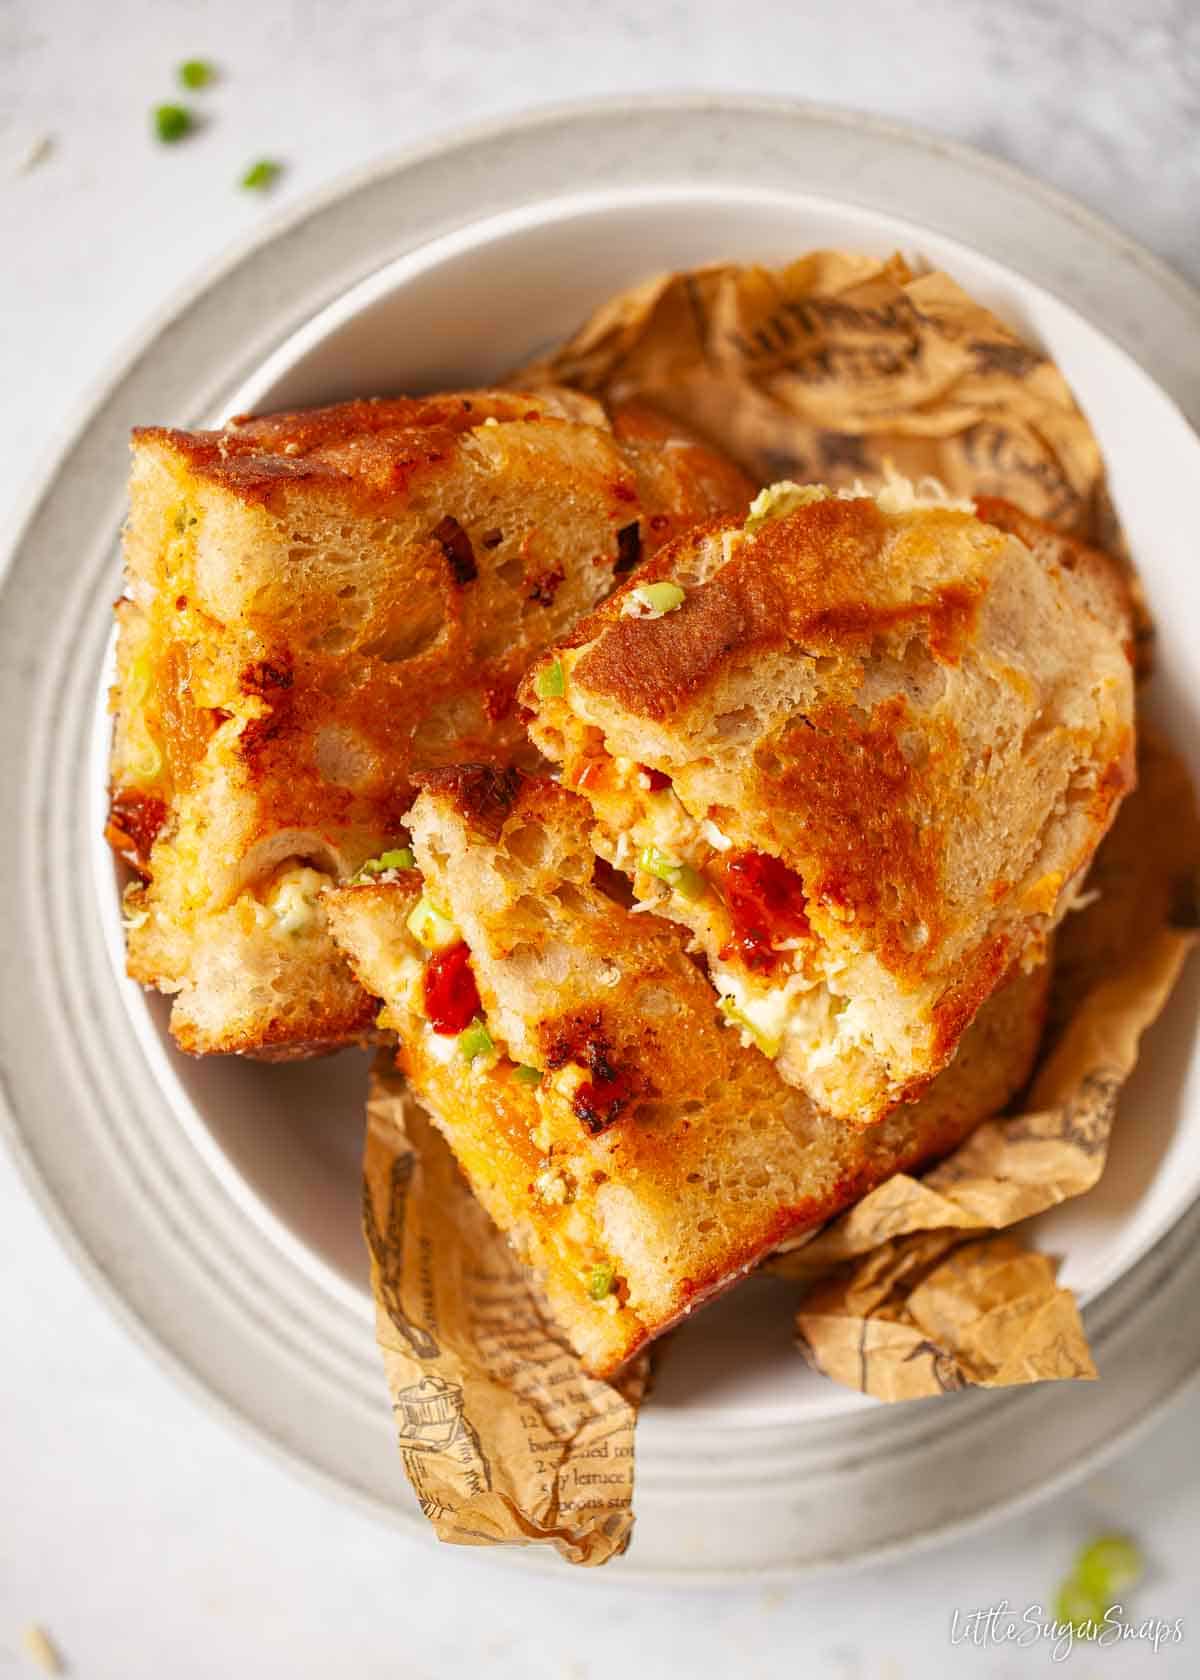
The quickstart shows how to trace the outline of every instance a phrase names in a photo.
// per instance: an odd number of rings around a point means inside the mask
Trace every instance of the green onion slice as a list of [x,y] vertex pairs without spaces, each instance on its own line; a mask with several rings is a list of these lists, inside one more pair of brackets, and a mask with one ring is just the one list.
[[210,61],[196,58],[184,61],[178,68],[178,78],[182,86],[190,90],[197,90],[208,86],[215,78],[215,67]]
[[194,127],[192,113],[185,107],[174,104],[163,104],[153,108],[152,119],[155,133],[160,142],[167,144],[173,144],[184,138]]
[[1123,1535],[1104,1535],[1096,1538],[1080,1551],[1075,1568],[1075,1579],[1090,1593],[1111,1603],[1140,1580],[1144,1572],[1144,1561],[1140,1550],[1132,1540]]
[[561,662],[557,659],[538,671],[535,681],[535,691],[539,698],[547,699],[561,697],[565,694],[565,678]]
[[248,168],[240,180],[240,185],[244,190],[261,191],[269,189],[275,182],[281,172],[282,166],[279,162],[269,159],[260,159]]
[[675,858],[653,845],[647,845],[639,855],[639,869],[664,882],[686,899],[694,901],[704,896],[708,889],[708,884],[704,876],[690,865]]
[[453,920],[424,894],[409,914],[406,924],[410,933],[426,949],[436,952],[446,950],[461,941],[461,935]]
[[483,1021],[477,1018],[472,1024],[459,1034],[457,1042],[459,1052],[463,1060],[470,1063],[479,1057],[493,1054],[495,1049],[494,1043]]
[[685,591],[679,585],[669,581],[635,585],[631,591],[631,597],[643,607],[646,616],[663,616],[680,608],[685,600]]

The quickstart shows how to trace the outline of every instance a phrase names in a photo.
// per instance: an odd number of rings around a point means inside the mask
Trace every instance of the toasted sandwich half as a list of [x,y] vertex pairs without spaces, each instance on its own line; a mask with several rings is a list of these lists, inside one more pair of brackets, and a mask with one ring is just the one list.
[[611,423],[599,406],[570,392],[482,392],[408,400],[368,401],[235,422],[219,433],[144,429],[134,433],[125,595],[120,604],[109,840],[139,874],[125,895],[129,974],[174,996],[171,1029],[183,1049],[291,1057],[355,1041],[370,1031],[375,1010],[328,936],[320,890],[328,879],[346,880],[397,840],[413,769],[467,757],[501,762],[534,758],[513,701],[525,663],[673,533],[718,509],[744,509],[753,490],[740,472],[651,413],[627,410]]
[[552,1309],[591,1371],[604,1375],[706,1298],[726,1287],[788,1236],[820,1223],[887,1175],[951,1148],[979,1119],[1000,1109],[1027,1076],[1041,1028],[1045,970],[1015,979],[982,1011],[953,1065],[920,1100],[875,1127],[851,1128],[824,1115],[765,1058],[724,1027],[711,986],[686,951],[679,927],[623,906],[598,883],[588,805],[553,782],[482,767],[430,772],[409,819],[418,867],[329,891],[331,923],[364,986],[385,1000],[380,1022],[400,1035],[399,1064],[448,1140],[483,1205],[541,1277]]
[[523,689],[534,740],[594,809],[597,850],[632,878],[637,901],[683,924],[706,961],[728,1023],[821,1107],[853,1124],[868,1124],[920,1094],[952,1057],[977,1010],[1012,970],[1041,962],[1051,929],[1067,910],[1133,776],[1134,714],[1131,625],[1123,582],[1111,562],[996,501],[981,511],[893,479],[876,496],[783,484],[759,496],[748,520],[722,519],[679,539],[533,667]]

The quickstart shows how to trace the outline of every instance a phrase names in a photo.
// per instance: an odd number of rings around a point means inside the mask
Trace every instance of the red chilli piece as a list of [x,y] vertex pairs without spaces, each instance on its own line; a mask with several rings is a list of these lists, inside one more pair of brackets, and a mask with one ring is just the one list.
[[149,861],[152,848],[167,817],[167,806],[161,798],[135,789],[119,789],[112,794],[105,837],[113,850],[134,868],[143,879],[149,879]]
[[649,791],[658,792],[668,788],[672,785],[670,777],[664,773],[647,765],[639,764],[638,768],[641,774],[647,777],[649,784]]
[[460,943],[447,951],[434,955],[427,964],[424,975],[424,999],[426,1016],[435,1032],[442,1035],[456,1035],[466,1029],[476,1017],[482,1014],[482,1007],[466,943]]
[[590,1135],[598,1135],[616,1122],[634,1096],[633,1083],[629,1076],[620,1072],[613,1072],[610,1077],[598,1076],[577,1086],[572,1099],[572,1109]]
[[761,852],[746,851],[729,854],[721,863],[721,888],[733,925],[733,937],[720,953],[722,960],[740,959],[748,969],[770,973],[780,961],[780,954],[772,948],[776,940],[808,936],[811,931],[807,915],[807,902],[800,877],[775,857]]

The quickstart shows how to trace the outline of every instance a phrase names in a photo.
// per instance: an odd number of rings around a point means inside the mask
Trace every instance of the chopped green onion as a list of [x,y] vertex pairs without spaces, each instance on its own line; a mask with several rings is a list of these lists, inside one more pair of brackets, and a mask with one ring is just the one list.
[[538,672],[535,681],[535,691],[539,698],[547,699],[561,697],[565,694],[565,679],[561,662],[556,659]]
[[446,950],[461,942],[461,934],[451,918],[426,896],[422,896],[408,916],[406,924],[413,936],[423,947],[434,952]]
[[829,499],[830,491],[821,485],[800,485],[785,480],[763,489],[751,504],[744,528],[746,536],[752,536],[764,525],[818,501]]
[[704,896],[708,889],[708,884],[703,875],[688,864],[676,859],[655,846],[651,845],[644,848],[639,856],[639,869],[663,881],[685,898],[694,901]]
[[190,90],[197,90],[209,85],[215,79],[215,67],[210,61],[199,59],[190,59],[179,65],[177,74],[181,85]]
[[254,163],[240,179],[240,186],[245,190],[260,191],[269,189],[275,182],[281,172],[282,165],[276,161],[268,159],[261,159]]
[[1072,1577],[1062,1584],[1055,1599],[1055,1620],[1060,1624],[1069,1625],[1076,1634],[1082,1634],[1095,1628],[1103,1621],[1108,1606],[1094,1597],[1078,1580]]
[[737,1006],[732,997],[724,996],[718,999],[718,1010],[728,1023],[746,1033],[766,1056],[774,1060],[779,1054],[782,1043],[782,1039],[772,1037],[761,1029]]
[[540,1085],[543,1077],[541,1070],[529,1065],[519,1064],[513,1069],[513,1079],[520,1083],[532,1087]]
[[593,1301],[602,1301],[612,1293],[615,1280],[615,1274],[613,1266],[607,1263],[599,1263],[591,1268],[587,1278],[587,1293]]
[[681,866],[678,860],[661,851],[657,846],[647,845],[639,855],[639,869],[655,877],[669,882],[672,876]]
[[1056,1616],[1060,1622],[1068,1624],[1078,1633],[1101,1626],[1108,1611],[1120,1602],[1120,1597],[1140,1580],[1144,1572],[1144,1560],[1139,1549],[1130,1538],[1120,1535],[1102,1535],[1083,1547],[1077,1556],[1073,1572],[1061,1586],[1056,1599]]
[[477,1018],[472,1024],[459,1034],[457,1041],[458,1049],[462,1059],[469,1063],[479,1057],[494,1054],[495,1048],[494,1043],[483,1021]]
[[1076,1563],[1074,1577],[1086,1590],[1110,1603],[1139,1581],[1144,1571],[1144,1561],[1140,1551],[1133,1541],[1122,1535],[1107,1535],[1096,1538],[1081,1550]]
[[708,884],[703,875],[685,862],[680,867],[676,877],[672,884],[675,891],[688,900],[695,901],[703,897],[708,889]]
[[152,114],[155,133],[160,141],[167,144],[173,144],[184,138],[193,128],[193,118],[191,112],[185,107],[172,104],[164,104],[155,107]]
[[631,591],[631,599],[639,604],[643,610],[642,616],[660,617],[678,609],[685,601],[685,592],[678,584],[668,581],[636,585]]
[[378,861],[384,870],[393,870],[408,871],[415,868],[415,860],[413,852],[407,846],[386,851],[380,855]]
[[416,868],[414,855],[410,848],[404,847],[385,851],[377,857],[364,862],[354,879],[360,881],[391,871],[411,871]]

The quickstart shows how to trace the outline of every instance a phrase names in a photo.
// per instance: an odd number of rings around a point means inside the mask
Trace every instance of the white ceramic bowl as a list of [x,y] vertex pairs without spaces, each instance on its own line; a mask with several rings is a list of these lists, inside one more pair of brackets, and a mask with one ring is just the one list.
[[[612,290],[654,271],[717,259],[781,261],[817,244],[894,250],[943,267],[1063,367],[1106,449],[1113,491],[1163,633],[1152,707],[1200,767],[1194,695],[1200,660],[1200,595],[1193,560],[1200,444],[1174,404],[1102,327],[1002,260],[1004,227],[980,250],[980,196],[1012,194],[1042,226],[1041,273],[1062,290],[1083,247],[1119,270],[1112,235],[1073,224],[1030,186],[963,153],[956,188],[969,243],[919,221],[920,197],[954,226],[944,155],[917,139],[781,107],[678,105],[547,121],[521,161],[495,136],[377,174],[284,228],[151,342],[163,374],[127,373],[81,437],[102,450],[88,469],[88,492],[111,512],[86,566],[62,567],[62,541],[88,546],[73,500],[79,461],[59,473],[17,556],[0,649],[9,678],[23,649],[39,649],[38,680],[15,684],[5,749],[25,792],[10,894],[35,959],[27,981],[9,988],[5,1035],[20,1139],[69,1230],[159,1342],[278,1445],[388,1512],[411,1512],[392,1451],[358,1227],[363,1056],[281,1068],[180,1058],[164,1036],[165,1007],[124,980],[115,875],[101,836],[107,738],[104,656],[116,564],[111,544],[122,466],[110,450],[124,420],[212,423],[234,412],[487,381],[563,335]],[[1164,1312],[1163,1274],[1177,1280],[1186,1243],[1179,1222],[1200,1187],[1200,1063],[1195,1042],[1196,974],[1190,975],[1149,1037],[1142,1064],[1124,1096],[1112,1157],[1100,1190],[1040,1221],[1039,1242],[1065,1256],[1064,1277],[1087,1301],[1094,1344],[1130,1389],[967,1396],[886,1411],[814,1377],[791,1348],[788,1286],[755,1281],[680,1331],[639,1429],[639,1540],[620,1568],[691,1572],[805,1567],[873,1555],[1024,1497],[1081,1463],[1167,1395],[1200,1358],[1200,1345],[1155,1358],[1150,1308]],[[346,286],[336,240],[351,218],[364,256],[372,186],[385,178],[412,198],[439,179],[443,196],[397,247],[380,235],[374,272]],[[1198,303],[1138,257],[1143,300],[1120,299],[1118,327],[1134,320],[1162,366],[1167,323],[1197,325]],[[526,199],[485,215],[487,181],[522,184]],[[854,155],[856,204],[838,200],[842,167]],[[638,125],[656,149],[632,169],[628,152]],[[891,185],[902,156],[910,202]],[[1200,380],[1175,392],[1200,407]],[[59,582],[45,570],[57,539]]]

